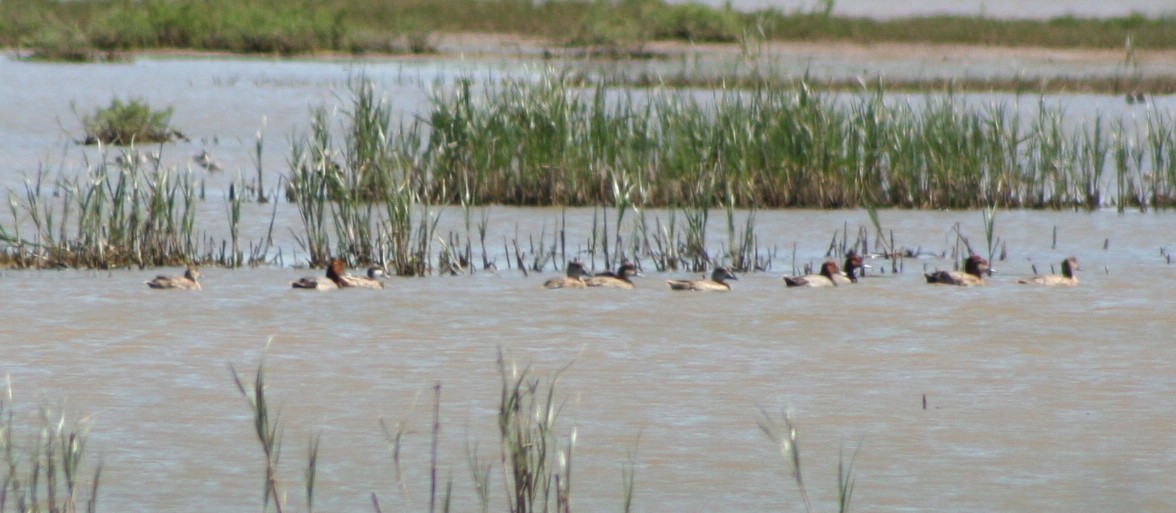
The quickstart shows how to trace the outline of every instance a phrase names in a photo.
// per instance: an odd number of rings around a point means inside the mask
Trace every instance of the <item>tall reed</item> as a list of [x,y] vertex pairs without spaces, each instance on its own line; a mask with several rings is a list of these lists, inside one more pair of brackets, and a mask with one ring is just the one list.
[[0,399],[0,452],[4,461],[0,466],[0,511],[73,513],[81,511],[92,513],[96,511],[102,467],[101,462],[91,467],[86,459],[89,434],[88,419],[70,420],[65,414],[46,407],[41,410],[39,427],[27,430],[16,422],[11,385],[6,383],[5,393]]
[[[22,201],[12,200],[10,204],[12,228],[0,228],[0,241],[7,245],[15,264],[24,267],[59,267],[104,268],[134,265],[141,267],[173,265],[214,261],[214,242],[200,240],[195,222],[196,183],[189,172],[161,168],[157,161],[149,168],[142,167],[138,159],[122,159],[123,164],[100,162],[82,177],[58,179],[51,195],[44,190],[43,173],[34,180],[26,180]],[[31,233],[22,231],[22,225],[31,229]]]
[[296,240],[308,252],[311,265],[324,265],[332,255],[342,257],[356,264],[377,264],[391,267],[398,275],[419,276],[432,273],[431,255],[439,214],[432,207],[427,171],[418,148],[422,147],[420,125],[415,122],[393,126],[391,107],[379,94],[371,80],[361,76],[351,79],[351,107],[345,113],[343,140],[336,144],[331,135],[330,124],[333,119],[324,108],[312,109],[311,134],[293,142],[286,196],[297,205],[304,230]]
[[502,382],[498,422],[502,447],[502,460],[509,497],[510,513],[530,513],[554,510],[558,513],[571,512],[571,471],[577,431],[572,430],[565,445],[560,446],[555,424],[563,405],[556,397],[556,378],[544,385],[540,379],[530,376],[529,368],[519,369],[515,363],[508,365],[500,351],[498,361]]
[[[791,412],[785,412],[779,420],[761,408],[761,416],[758,422],[760,428],[774,444],[788,463],[791,475],[797,487],[807,512],[813,513],[814,509],[804,478],[796,425]],[[856,450],[847,463],[843,453],[838,462],[838,513],[848,513],[856,481],[853,475],[853,469],[857,454]]]
[[[761,82],[747,89],[718,89],[710,93],[588,85],[569,75],[549,71],[536,79],[476,84],[468,79],[433,95],[428,115],[430,132],[420,160],[431,193],[469,189],[479,203],[625,206],[627,196],[614,188],[639,183],[644,206],[674,207],[689,204],[697,215],[704,200],[753,207],[855,208],[865,206],[915,208],[1097,208],[1106,205],[1105,188],[1118,190],[1118,203],[1139,206],[1171,204],[1173,191],[1162,178],[1172,168],[1172,117],[1153,110],[1142,128],[1117,125],[1108,133],[1100,116],[1076,125],[1062,111],[1039,100],[1035,107],[1015,107],[1005,103],[975,103],[951,95],[903,100],[888,99],[881,83],[846,98],[817,94],[804,80],[790,85]],[[1114,165],[1121,179],[1110,185],[1102,177]],[[1121,146],[1123,158],[1110,159]]]
[[[266,396],[265,371],[265,358],[264,353],[257,366],[252,383],[246,382],[231,363],[229,367],[230,373],[238,391],[247,401],[251,410],[254,429],[264,457],[263,512],[269,511],[271,506],[276,513],[281,513],[287,509],[286,496],[279,477],[282,443],[282,433],[278,415],[271,416],[270,406]],[[312,435],[308,443],[307,466],[304,472],[307,511],[313,511],[314,498],[320,439],[319,435]]]

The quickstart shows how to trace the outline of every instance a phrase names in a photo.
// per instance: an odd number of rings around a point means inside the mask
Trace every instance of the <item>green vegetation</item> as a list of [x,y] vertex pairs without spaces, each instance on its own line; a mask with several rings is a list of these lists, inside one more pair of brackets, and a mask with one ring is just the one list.
[[[535,377],[529,367],[520,369],[514,362],[507,362],[500,350],[497,361],[502,380],[498,419],[501,453],[499,459],[510,513],[531,513],[549,511],[567,513],[571,511],[572,489],[571,473],[576,439],[576,429],[567,434],[559,430],[557,424],[564,402],[557,392],[558,373],[548,381]],[[280,478],[281,428],[277,417],[270,415],[271,408],[266,397],[264,358],[255,371],[253,383],[249,383],[230,365],[232,377],[240,394],[247,399],[264,459],[263,511],[281,512],[287,509],[283,484],[286,480]],[[446,480],[444,491],[439,490],[438,461],[441,421],[439,414],[441,384],[434,385],[433,423],[431,438],[430,494],[428,511],[448,511],[453,487],[452,475]],[[467,446],[467,462],[482,511],[489,511],[492,489],[490,477],[496,464],[481,459],[476,448]],[[306,467],[303,471],[307,511],[313,511],[319,442],[319,436],[311,435]],[[402,479],[399,463],[402,441],[406,434],[401,424],[392,429],[381,419],[397,471],[398,480]],[[372,501],[376,511],[381,511],[379,496],[373,490]],[[631,467],[626,489],[627,501],[631,503]]]
[[[789,464],[791,474],[796,484],[807,512],[813,513],[814,509],[803,478],[802,465],[797,430],[791,412],[784,412],[779,422],[765,410],[761,410],[760,429],[772,441]],[[856,451],[847,464],[843,454],[838,464],[838,513],[848,513],[856,480],[853,476],[853,469],[856,459]]]
[[1138,15],[1102,20],[1066,17],[1049,20],[1000,20],[969,16],[943,16],[893,20],[873,20],[830,16],[829,9],[786,13],[776,10],[746,13],[694,4],[668,4],[658,0],[394,0],[338,0],[330,3],[224,0],[89,0],[66,2],[52,0],[10,0],[0,3],[0,45],[34,50],[46,57],[58,56],[76,58],[95,55],[92,50],[113,51],[166,48],[287,54],[319,52],[366,52],[417,53],[433,51],[436,33],[481,32],[537,36],[558,44],[590,45],[621,50],[622,56],[650,41],[671,39],[704,42],[737,42],[751,34],[774,40],[836,40],[870,43],[887,41],[991,45],[1121,49],[1129,38],[1138,49],[1176,48],[1176,18],[1150,19]]
[[[768,83],[751,90],[717,90],[704,95],[673,89],[637,89],[587,85],[567,76],[548,72],[537,79],[482,83],[466,80],[436,90],[424,115],[397,120],[370,80],[355,78],[341,123],[320,107],[312,112],[309,134],[294,139],[283,186],[303,225],[293,235],[313,266],[341,256],[352,266],[379,265],[405,277],[472,272],[473,246],[481,246],[483,268],[494,266],[487,251],[485,204],[601,206],[585,245],[567,239],[562,218],[552,223],[553,233],[525,234],[501,242],[508,264],[524,272],[560,265],[579,247],[611,269],[624,259],[650,261],[657,270],[706,270],[721,263],[740,273],[769,268],[774,252],[756,236],[755,212],[764,208],[1099,209],[1165,209],[1176,205],[1176,122],[1170,113],[1146,109],[1137,121],[1093,119],[1074,121],[1040,101],[1028,109],[999,102],[972,103],[954,96],[893,99],[878,86],[850,95],[817,94],[802,82],[786,87]],[[265,263],[272,239],[240,241],[242,203],[248,197],[268,198],[259,187],[236,182],[228,193],[230,240],[216,242],[195,225],[197,185],[186,171],[161,169],[130,147],[111,163],[105,159],[82,177],[43,186],[43,173],[20,194],[10,192],[11,224],[0,223],[0,242],[6,264],[18,267],[139,267],[197,263],[235,266]],[[465,233],[438,234],[439,205],[460,205],[465,219]],[[725,214],[725,239],[719,252],[709,247],[708,222],[717,211]],[[988,232],[988,253],[996,252],[997,239]]]
[[[546,379],[536,376],[532,369],[507,360],[499,350],[497,361],[502,383],[497,415],[499,454],[493,461],[481,458],[477,445],[466,444],[466,461],[482,511],[489,511],[491,502],[505,501],[511,513],[555,512],[570,513],[573,509],[573,466],[578,430],[562,428],[560,419],[567,402],[557,385],[565,367]],[[96,512],[102,465],[86,461],[90,426],[43,408],[38,425],[30,428],[16,421],[10,389],[0,400],[0,512]],[[281,459],[283,425],[268,397],[264,353],[250,381],[230,363],[230,374],[239,394],[247,401],[262,457],[262,512],[298,510],[290,501],[293,485],[302,484],[305,496],[304,511],[314,511],[321,434],[310,434],[301,477],[285,477],[289,461]],[[429,512],[449,511],[454,486],[452,474],[441,483],[438,446],[441,442],[440,383],[433,387],[432,429],[421,436],[430,437],[431,464],[428,473],[430,483]],[[788,460],[808,512],[814,511],[802,478],[796,428],[792,418],[786,415],[783,425],[764,413],[759,425]],[[405,437],[416,436],[401,424],[392,429],[381,419],[401,490],[406,489],[399,463]],[[623,511],[631,511],[635,490],[636,449],[632,449],[622,467]],[[848,512],[854,484],[852,457],[848,465],[839,463],[839,512]],[[378,491],[370,492],[374,512],[382,511]],[[497,467],[504,475],[491,478]],[[495,496],[494,490],[503,490],[505,497]],[[492,479],[500,481],[501,486],[491,485]]]
[[97,144],[128,145],[165,142],[184,137],[169,125],[174,109],[154,110],[143,100],[132,100],[125,103],[115,97],[109,107],[97,109],[95,113],[83,117],[82,122],[85,131],[84,144]]
[[86,458],[89,427],[85,421],[68,420],[64,413],[55,412],[46,407],[41,410],[39,429],[29,429],[17,422],[10,385],[0,395],[0,455],[0,512],[29,512],[92,513],[96,511],[102,464],[91,467]]
[[[143,167],[133,149],[128,149],[113,163],[102,162],[84,176],[45,184],[43,174],[26,184],[23,196],[9,190],[11,227],[0,225],[0,243],[6,265],[24,268],[91,268],[176,266],[191,263],[228,265],[255,264],[261,262],[268,248],[265,241],[251,244],[248,258],[238,253],[238,242],[235,235],[230,249],[225,242],[204,237],[194,221],[200,188],[188,171],[162,169],[158,165]],[[239,209],[228,208],[230,217],[239,216]]]
[[[453,191],[470,190],[477,202],[531,205],[619,205],[617,184],[624,184],[625,198],[637,207],[690,207],[703,218],[708,207],[730,204],[743,208],[857,208],[865,206],[915,208],[1096,208],[1105,204],[1165,208],[1176,202],[1176,161],[1168,143],[1176,122],[1166,113],[1149,110],[1138,127],[1094,119],[1076,127],[1060,110],[1040,104],[1033,115],[1020,116],[1007,103],[972,105],[954,96],[893,101],[879,88],[843,97],[816,94],[803,82],[787,87],[767,85],[747,91],[719,89],[706,98],[680,91],[592,88],[564,76],[549,74],[535,82],[515,81],[478,88],[466,81],[449,93],[435,95],[428,119],[432,134],[409,171],[419,174],[420,195],[456,203]],[[1113,200],[1105,201],[1103,173],[1114,171],[1119,180]],[[402,148],[415,148],[417,128],[404,132]]]
[[430,207],[429,200],[435,196],[426,194],[422,182],[426,179],[419,164],[419,148],[423,145],[419,123],[397,129],[393,126],[390,107],[377,93],[372,82],[357,78],[352,83],[352,108],[346,114],[344,140],[338,144],[333,141],[329,128],[333,121],[322,107],[313,111],[310,134],[292,145],[291,171],[287,181],[287,196],[298,208],[304,231],[297,243],[309,254],[312,265],[324,265],[334,255],[358,263],[375,263],[392,269],[401,276],[423,276],[433,272],[429,260],[438,217]]

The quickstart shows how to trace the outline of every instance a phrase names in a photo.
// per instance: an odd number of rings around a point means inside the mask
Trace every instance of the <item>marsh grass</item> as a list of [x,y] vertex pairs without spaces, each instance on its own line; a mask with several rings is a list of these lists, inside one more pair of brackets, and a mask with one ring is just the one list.
[[510,513],[530,513],[554,510],[558,513],[571,512],[572,464],[577,435],[574,428],[570,433],[565,444],[561,446],[555,424],[564,405],[555,391],[559,373],[546,384],[541,380],[530,375],[529,368],[519,369],[516,363],[508,364],[500,352],[498,362],[502,383],[498,421],[502,451],[502,460],[510,503]]
[[[503,253],[520,272],[543,271],[585,252],[611,270],[619,261],[648,259],[660,271],[703,271],[721,263],[742,272],[769,269],[774,252],[758,239],[755,212],[765,208],[813,208],[1088,209],[1163,209],[1176,203],[1176,123],[1171,114],[1152,109],[1136,119],[1074,121],[1041,98],[1028,105],[968,101],[952,95],[894,99],[878,83],[853,95],[820,94],[801,81],[790,86],[691,92],[669,89],[615,89],[549,70],[536,78],[437,85],[425,114],[411,118],[397,116],[372,81],[359,75],[351,80],[349,104],[335,111],[312,109],[308,134],[294,138],[282,187],[299,212],[300,228],[293,230],[297,245],[316,267],[339,255],[353,266],[380,265],[406,277],[470,270],[476,236],[484,270],[495,266],[487,249],[487,204],[593,206],[598,209],[588,241],[569,240],[564,217],[535,233],[503,238]],[[47,181],[44,171],[9,196],[10,224],[0,222],[0,239],[7,260],[18,267],[137,267],[207,263],[234,266],[263,264],[272,242],[273,218],[266,239],[252,243],[241,238],[243,201],[266,198],[261,180],[264,139],[260,130],[255,141],[256,184],[240,179],[231,186],[227,208],[230,239],[217,242],[196,228],[195,207],[204,190],[186,170],[161,169],[158,156],[140,157],[134,146],[120,149],[120,157],[93,164],[84,176]],[[830,255],[882,246],[893,257],[899,250],[874,219],[874,237],[861,227],[852,246],[848,225],[830,245]],[[438,235],[441,205],[462,204],[465,234]],[[711,215],[726,215],[724,244],[712,248]],[[993,236],[986,249],[992,258],[1000,241]]]
[[[566,402],[557,385],[567,365],[545,379],[507,359],[499,349],[497,361],[501,382],[497,419],[500,459],[494,464],[480,457],[477,444],[466,443],[466,460],[481,511],[488,511],[495,498],[491,483],[495,466],[501,468],[504,497],[510,513],[572,513],[577,428],[562,429],[560,419]],[[95,513],[102,465],[93,466],[86,460],[89,431],[87,419],[72,421],[48,408],[42,409],[38,427],[25,435],[15,417],[10,386],[0,401],[0,454],[4,461],[0,468],[0,511],[26,512]],[[251,375],[243,374],[230,362],[227,368],[236,389],[248,406],[252,428],[260,449],[262,512],[298,511],[287,494],[296,481],[285,476],[290,464],[282,459],[284,428],[279,409],[270,402],[266,365],[268,343]],[[439,448],[442,441],[441,384],[432,386],[433,396],[428,462],[429,498],[428,512],[450,512],[454,485],[450,477],[443,484],[438,472],[443,468]],[[814,511],[804,478],[796,425],[788,413],[780,421],[761,409],[760,428],[772,441],[786,459],[807,511]],[[302,479],[305,512],[314,512],[322,435],[313,433],[308,436]],[[855,485],[854,470],[857,451],[847,460],[843,453],[838,464],[838,512],[848,512]],[[622,511],[632,511],[636,487],[638,434],[622,465]],[[404,437],[415,435],[401,424],[391,427],[381,420],[402,492],[408,495],[400,465]],[[383,511],[376,493],[371,494],[374,511]]]
[[17,422],[10,383],[0,401],[0,453],[4,463],[0,465],[0,512],[11,511],[25,513],[48,512],[68,513],[96,511],[102,464],[91,465],[86,458],[89,435],[88,419],[72,420],[48,407],[42,408],[37,429],[27,430]]
[[[784,86],[763,83],[751,89],[717,89],[707,96],[660,88],[644,90],[585,84],[576,77],[548,71],[535,81],[513,80],[477,87],[468,80],[433,96],[428,116],[431,133],[419,161],[432,195],[468,187],[478,202],[523,205],[596,205],[683,208],[687,225],[697,225],[712,206],[733,204],[741,208],[858,208],[869,204],[881,208],[1014,208],[1093,209],[1111,204],[1143,208],[1165,207],[1173,202],[1172,116],[1152,109],[1141,123],[1106,123],[1100,116],[1075,124],[1062,110],[1038,101],[1035,109],[1002,103],[973,103],[953,95],[895,100],[887,97],[881,85],[846,96],[819,94],[803,81]],[[629,205],[627,189],[640,188],[640,205]],[[1117,182],[1108,185],[1102,176],[1113,172]],[[693,266],[702,256],[696,253],[685,255]],[[1104,191],[1108,187],[1118,192],[1109,202]]]
[[235,191],[245,188],[242,182],[230,186],[226,208],[230,239],[217,239],[201,229],[197,222],[198,203],[202,201],[203,187],[189,169],[165,168],[160,165],[159,152],[143,153],[133,147],[121,148],[113,159],[107,151],[80,176],[51,178],[45,168],[26,180],[22,191],[9,190],[8,221],[0,223],[0,255],[5,265],[20,268],[109,268],[174,266],[190,264],[234,267],[269,263],[268,253],[272,245],[276,206],[266,234],[258,241],[247,241],[241,235],[243,196]]
[[[495,466],[502,468],[507,503],[512,513],[545,512],[570,513],[572,506],[572,467],[577,435],[575,428],[564,434],[556,424],[564,405],[556,385],[564,367],[548,380],[535,377],[529,367],[520,369],[516,363],[507,361],[500,351],[497,359],[502,382],[498,416],[500,451],[498,464],[488,463],[479,456],[477,445],[466,442],[467,462],[482,511],[488,511],[494,497],[491,480]],[[289,485],[281,476],[282,427],[267,398],[264,352],[250,382],[230,363],[230,373],[238,391],[248,402],[257,439],[262,450],[264,476],[263,495],[263,511],[289,511],[284,487]],[[432,426],[429,432],[429,489],[428,512],[450,511],[453,487],[452,478],[441,482],[439,452],[442,428],[440,415],[441,384],[433,386]],[[404,437],[412,435],[401,422],[391,425],[380,419],[392,458],[400,491],[408,501],[408,488],[401,464]],[[307,445],[307,463],[303,474],[307,511],[313,511],[316,477],[321,436],[312,434]],[[627,473],[626,508],[631,504],[635,455],[630,453]],[[378,496],[372,492],[372,503],[377,513],[382,510]]]
[[387,100],[379,96],[373,82],[363,77],[355,77],[351,82],[351,107],[344,113],[342,141],[333,141],[330,124],[334,119],[324,107],[312,109],[311,133],[293,142],[289,176],[285,179],[288,199],[297,205],[304,231],[297,236],[298,244],[309,253],[310,265],[324,266],[331,255],[340,256],[358,265],[375,264],[391,268],[400,276],[424,276],[432,273],[431,256],[440,214],[432,207],[422,162],[427,157],[416,152],[422,145],[419,124],[415,122],[395,127]]
[[[1046,20],[1007,20],[970,16],[938,16],[885,20],[832,16],[827,2],[810,10],[739,12],[727,5],[716,7],[651,0],[583,1],[455,0],[400,0],[390,3],[371,0],[342,0],[330,3],[291,3],[274,0],[249,1],[229,0],[92,0],[85,2],[54,2],[42,0],[11,0],[0,4],[0,44],[17,48],[122,50],[152,48],[176,48],[282,54],[286,55],[326,51],[359,53],[372,52],[420,53],[434,50],[436,34],[459,32],[504,33],[543,37],[554,43],[592,48],[591,55],[620,57],[645,56],[644,45],[652,40],[745,43],[749,32],[764,40],[879,42],[920,42],[955,44],[1122,49],[1126,40],[1132,50],[1176,47],[1176,17],[1148,18],[1137,15],[1106,19],[1063,17]],[[77,52],[45,52],[46,55],[71,55]]]
[[[281,513],[287,510],[286,495],[279,472],[282,446],[282,430],[280,422],[280,413],[271,414],[271,408],[266,396],[265,358],[263,353],[255,371],[253,382],[246,381],[233,365],[229,364],[230,374],[239,393],[247,400],[252,416],[255,433],[264,457],[263,512],[270,511],[271,507],[277,513]],[[320,441],[320,435],[310,435],[307,447],[307,465],[303,474],[307,513],[313,511]]]
[[[196,186],[190,174],[161,168],[143,169],[136,164],[128,167],[101,163],[83,177],[59,180],[52,185],[52,194],[44,190],[43,173],[31,181],[26,180],[23,201],[10,201],[12,229],[0,228],[0,236],[19,267],[41,267],[103,268],[135,265],[140,267],[178,265],[212,260],[212,243],[199,238],[195,224]],[[21,232],[21,226],[31,227],[31,233]],[[10,198],[17,194],[9,191]]]
[[[761,408],[761,416],[758,423],[761,430],[774,444],[788,463],[791,476],[796,485],[807,512],[811,513],[815,512],[804,478],[800,449],[796,425],[791,412],[785,412],[779,420]],[[856,450],[847,462],[843,451],[838,462],[838,513],[848,513],[856,481],[853,475],[853,470],[857,454]]]
[[82,122],[85,133],[83,144],[107,144],[125,146],[140,144],[167,142],[185,137],[169,125],[174,109],[170,107],[160,110],[154,109],[143,100],[137,99],[126,101],[114,98],[108,107],[98,109],[93,113],[83,117]]

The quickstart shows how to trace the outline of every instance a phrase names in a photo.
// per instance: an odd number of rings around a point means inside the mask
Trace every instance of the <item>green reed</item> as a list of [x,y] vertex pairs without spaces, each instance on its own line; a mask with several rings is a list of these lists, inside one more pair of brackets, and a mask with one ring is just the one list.
[[[626,206],[627,196],[616,189],[639,186],[642,208],[689,205],[698,213],[704,203],[732,201],[741,208],[764,207],[855,208],[865,206],[913,208],[1096,208],[1106,205],[1104,173],[1118,165],[1118,205],[1163,206],[1172,201],[1172,189],[1164,178],[1173,165],[1170,139],[1175,125],[1170,115],[1151,110],[1146,123],[1135,127],[1116,124],[1106,131],[1102,117],[1076,122],[1042,100],[1025,116],[1007,102],[971,103],[952,95],[901,100],[888,99],[880,84],[854,95],[818,95],[803,81],[787,86],[764,83],[750,89],[720,89],[704,94],[663,89],[610,88],[584,84],[574,77],[548,72],[535,81],[476,84],[465,80],[449,91],[433,95],[428,116],[431,131],[420,159],[432,193],[468,188],[480,203]],[[1113,160],[1117,142],[1131,154]]]
[[[758,422],[760,428],[776,446],[789,465],[791,476],[795,482],[807,512],[811,513],[815,511],[804,480],[802,463],[796,425],[791,412],[785,412],[779,421],[761,408],[761,417]],[[844,454],[838,460],[838,513],[848,513],[856,481],[853,475],[853,468],[856,460],[857,452],[846,462]]]
[[10,511],[24,513],[48,512],[71,513],[82,511],[90,513],[96,511],[102,464],[94,465],[90,476],[90,465],[86,459],[89,434],[88,419],[69,420],[65,414],[56,412],[47,407],[41,410],[39,425],[36,429],[27,430],[16,422],[11,386],[8,382],[4,397],[0,397],[0,452],[4,461],[0,466],[0,512]]
[[125,102],[115,97],[107,108],[98,108],[94,113],[82,116],[82,122],[85,133],[84,140],[85,144],[97,144],[130,145],[157,142],[168,142],[185,137],[169,125],[174,108],[158,110],[152,109],[144,100],[134,99]]
[[[297,238],[299,245],[308,252],[311,265],[324,265],[333,254],[359,264],[373,263],[388,266],[401,276],[422,276],[432,273],[430,261],[439,215],[433,207],[424,160],[430,156],[418,152],[423,145],[420,123],[393,125],[390,106],[378,93],[373,83],[364,77],[355,77],[351,83],[351,107],[344,114],[342,141],[334,142],[330,129],[331,117],[324,108],[312,109],[311,133],[293,142],[286,196],[297,206],[304,230]],[[454,187],[436,192],[443,195]]]
[[36,268],[77,268],[152,267],[191,264],[214,264],[230,267],[264,264],[272,241],[276,208],[266,236],[257,242],[242,240],[241,233],[243,192],[249,188],[241,181],[231,184],[226,205],[230,239],[218,240],[200,230],[196,220],[197,202],[203,199],[203,187],[188,169],[162,168],[158,152],[145,153],[131,146],[119,149],[113,159],[107,151],[80,176],[61,176],[49,184],[44,169],[25,182],[23,193],[9,190],[9,222],[0,222],[0,250],[7,265]]
[[[264,352],[255,371],[252,383],[245,381],[233,364],[229,365],[230,374],[238,391],[247,401],[251,410],[254,429],[264,457],[263,512],[270,511],[271,504],[275,513],[281,513],[287,509],[286,495],[282,487],[283,480],[279,477],[282,445],[282,432],[278,415],[271,416],[270,406],[266,397],[265,364]],[[304,477],[307,512],[313,511],[319,449],[321,439],[320,435],[312,435],[309,439],[307,449],[307,465],[304,471]]]
[[500,351],[498,361],[502,382],[502,386],[498,420],[507,489],[509,494],[511,513],[528,513],[542,511],[570,512],[572,458],[576,441],[576,433],[573,429],[565,446],[559,446],[555,424],[563,405],[557,400],[556,383],[558,376],[545,386],[540,379],[530,376],[529,368],[520,369],[514,364],[508,365]]
[[[52,195],[43,190],[42,173],[33,181],[26,180],[23,201],[10,200],[13,229],[0,228],[0,237],[17,265],[23,267],[76,267],[163,266],[212,261],[211,244],[202,244],[196,232],[195,220],[196,184],[189,172],[159,168],[157,158],[153,166],[145,169],[136,158],[125,158],[121,164],[102,162],[81,177],[59,179],[53,186]],[[21,233],[21,226],[30,227],[32,233]],[[135,153],[132,148],[122,155],[128,157]],[[17,194],[9,190],[10,198]]]

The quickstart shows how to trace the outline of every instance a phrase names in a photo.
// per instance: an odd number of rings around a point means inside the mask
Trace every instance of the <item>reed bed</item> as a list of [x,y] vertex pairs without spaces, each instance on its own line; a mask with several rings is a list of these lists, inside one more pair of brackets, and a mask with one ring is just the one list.
[[[741,273],[769,269],[777,249],[757,237],[754,213],[763,208],[815,208],[1086,209],[1167,209],[1176,202],[1176,122],[1171,114],[1152,109],[1135,119],[1068,119],[1064,111],[1041,100],[1029,107],[1001,102],[981,102],[954,95],[893,98],[876,84],[855,94],[819,94],[802,81],[786,87],[766,83],[757,88],[698,91],[606,87],[553,71],[533,78],[477,83],[469,79],[436,88],[423,115],[398,117],[369,78],[353,77],[349,104],[337,110],[313,109],[308,133],[293,140],[282,187],[299,213],[300,229],[291,230],[310,264],[319,267],[338,255],[354,266],[379,265],[404,277],[473,272],[474,248],[481,248],[483,270],[498,266],[489,253],[487,204],[593,206],[600,210],[585,244],[570,241],[560,218],[537,234],[520,234],[502,241],[506,267],[538,272],[584,255],[610,269],[627,259],[665,271],[700,271],[724,264]],[[197,183],[187,170],[160,169],[158,158],[139,158],[131,147],[120,158],[97,163],[81,177],[46,183],[42,172],[19,193],[10,192],[10,226],[0,222],[0,238],[6,259],[17,267],[139,267],[205,263],[233,266],[264,264],[273,239],[241,241],[242,201],[269,201],[260,183],[235,182],[228,195],[229,240],[215,241],[196,227]],[[441,205],[460,204],[465,214],[465,233],[437,234]],[[725,235],[707,234],[712,218],[725,215]],[[897,253],[876,224],[874,246]],[[254,159],[260,171],[263,146],[259,132]],[[866,254],[867,238],[863,232],[859,249]]]
[[[616,176],[626,177],[626,191],[640,190],[638,208],[693,206],[688,222],[705,213],[703,208],[730,202],[743,208],[858,208],[866,206],[909,208],[1099,208],[1105,206],[1167,208],[1176,196],[1172,144],[1173,116],[1151,109],[1139,124],[1097,118],[1074,124],[1061,109],[1041,103],[1026,117],[1007,103],[976,103],[953,95],[897,100],[888,98],[880,86],[851,95],[818,95],[804,81],[787,86],[764,84],[749,90],[719,89],[708,94],[662,89],[609,88],[582,84],[577,78],[550,72],[533,81],[513,80],[477,88],[468,81],[433,97],[428,117],[431,132],[420,161],[425,197],[468,188],[480,203],[580,205],[619,204],[631,194],[615,193]],[[1113,185],[1102,177],[1114,174]]]
[[26,181],[23,194],[9,190],[10,226],[0,223],[0,250],[7,265],[20,268],[111,268],[135,266],[140,268],[192,264],[211,264],[228,266],[255,265],[265,262],[270,237],[256,243],[249,243],[247,254],[239,236],[241,197],[231,193],[227,210],[232,240],[217,240],[200,231],[196,223],[196,205],[201,188],[189,171],[161,168],[157,159],[144,165],[133,147],[122,151],[119,159],[104,159],[81,176],[46,182],[47,175],[43,172]]
[[311,265],[322,266],[333,256],[344,258],[354,265],[378,265],[390,268],[402,276],[421,276],[433,273],[431,258],[438,216],[431,207],[431,197],[420,183],[428,177],[421,172],[423,156],[417,149],[423,146],[419,122],[393,128],[390,106],[378,93],[370,80],[357,76],[351,83],[351,109],[345,112],[343,140],[337,143],[331,133],[332,118],[323,107],[314,110],[310,133],[294,142],[287,181],[287,198],[297,206],[303,226],[297,242],[309,255]]
[[[303,222],[296,240],[313,265],[323,265],[331,256],[341,256],[355,266],[378,264],[406,277],[471,270],[474,209],[486,204],[599,206],[615,218],[596,220],[585,251],[611,269],[624,259],[649,260],[657,270],[704,270],[723,263],[740,272],[769,269],[774,251],[756,238],[754,211],[761,208],[1051,208],[1055,209],[1166,208],[1173,203],[1176,172],[1172,116],[1152,110],[1135,125],[1098,118],[1079,124],[1066,119],[1063,111],[1040,102],[1027,114],[1005,103],[974,104],[953,95],[893,100],[879,87],[852,95],[821,95],[801,81],[793,86],[702,93],[662,89],[618,89],[585,85],[574,77],[548,71],[537,79],[484,83],[462,80],[433,94],[426,115],[406,120],[396,118],[370,79],[354,77],[349,105],[331,115],[324,107],[312,111],[310,133],[293,141],[285,187]],[[191,221],[175,205],[191,205],[192,187],[179,180],[166,192],[150,192],[150,200],[116,200],[114,204],[152,204],[150,219],[165,223],[142,230],[156,237],[175,236],[154,246],[188,248],[172,254],[195,255]],[[565,230],[550,233],[544,232],[503,241],[510,266],[537,272],[569,258]],[[36,203],[39,193],[29,193],[26,209],[38,228],[35,247],[60,245],[60,228],[52,228],[53,214]],[[436,234],[440,204],[461,204],[466,214],[465,240],[453,233],[446,239]],[[715,252],[707,232],[713,212],[726,213],[726,242]],[[220,258],[232,266],[246,261],[233,228],[233,244]],[[130,260],[141,265],[171,265],[164,252],[156,251]],[[483,220],[478,229],[484,269],[490,266]],[[649,208],[668,208],[669,217],[649,219]],[[238,204],[229,209],[232,227],[238,226]],[[168,179],[151,179],[152,188],[169,188]],[[172,229],[174,218],[188,219]],[[114,191],[139,189],[107,186]]]

